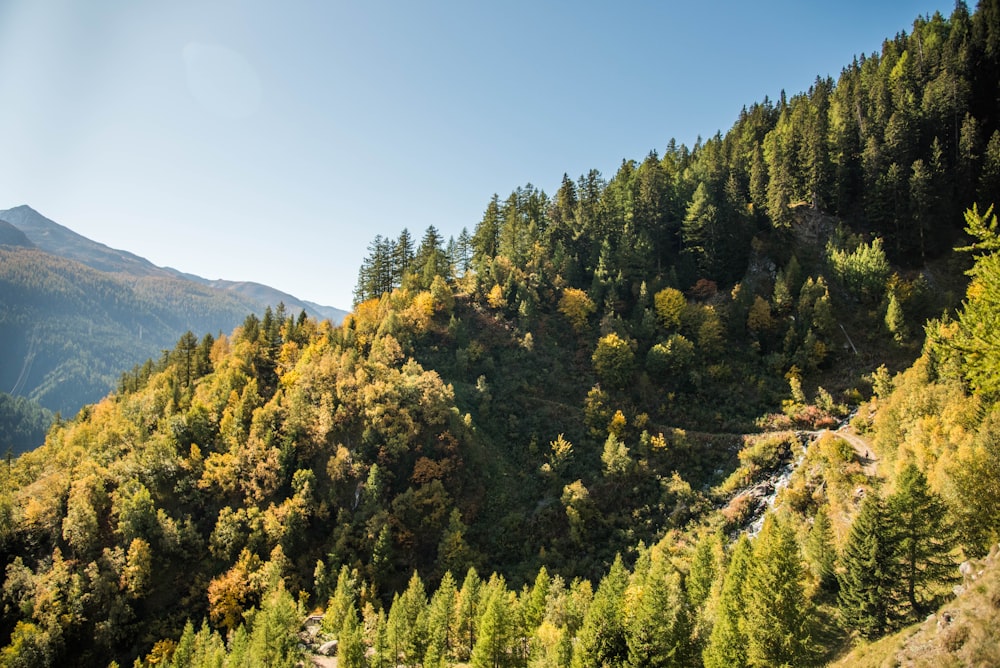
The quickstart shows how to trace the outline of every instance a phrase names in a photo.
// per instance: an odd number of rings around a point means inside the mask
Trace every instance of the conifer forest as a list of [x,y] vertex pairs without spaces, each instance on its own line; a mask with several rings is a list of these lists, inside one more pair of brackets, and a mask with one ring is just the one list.
[[[1000,665],[1000,576],[992,566],[1000,535],[1000,89],[1000,2],[984,0],[973,11],[959,1],[950,16],[926,16],[807,90],[735,108],[732,128],[688,146],[675,142],[623,162],[614,174],[565,175],[554,194],[528,184],[484,202],[482,220],[448,239],[434,227],[373,238],[358,272],[353,311],[339,327],[275,305],[227,333],[188,332],[160,357],[122,373],[111,396],[54,421],[41,447],[0,463],[0,666],[310,666],[323,648],[342,668],[899,665],[906,640],[934,613],[948,665]],[[960,609],[963,615],[944,629],[942,606]]]

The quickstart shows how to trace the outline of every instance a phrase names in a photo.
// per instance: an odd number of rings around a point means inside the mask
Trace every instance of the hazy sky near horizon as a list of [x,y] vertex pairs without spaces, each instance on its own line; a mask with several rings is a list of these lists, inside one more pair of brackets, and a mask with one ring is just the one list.
[[622,160],[662,151],[672,137],[686,145],[732,127],[743,105],[805,91],[818,75],[836,77],[855,55],[879,51],[883,39],[910,28],[916,16],[951,12],[955,3],[938,0],[807,2],[792,0],[745,2],[627,2],[295,1],[0,0],[0,210],[27,203],[49,218],[97,241],[203,277],[262,282],[304,299],[349,310],[359,264],[375,234],[394,237],[406,226],[418,240],[430,224],[447,237],[475,228],[493,192],[505,196],[529,181],[552,195],[566,172],[574,179],[594,167],[611,179]]

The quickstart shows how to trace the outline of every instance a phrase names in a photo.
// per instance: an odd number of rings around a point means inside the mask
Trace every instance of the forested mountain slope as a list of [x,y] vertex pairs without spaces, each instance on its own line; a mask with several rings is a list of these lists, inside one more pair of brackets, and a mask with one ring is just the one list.
[[33,246],[54,255],[79,262],[99,271],[110,273],[120,273],[135,276],[148,276],[177,277],[177,272],[156,266],[147,260],[126,251],[109,248],[105,245],[91,240],[47,218],[28,206],[24,205],[0,211],[0,219],[19,229],[31,241]]
[[187,330],[225,332],[245,317],[250,305],[179,279],[108,274],[36,249],[0,247],[0,331],[5,342],[0,377],[1,386],[15,395],[23,395],[70,417],[85,403],[95,401],[113,389],[120,373],[170,347]]
[[[296,312],[303,309],[317,317],[335,317],[334,311],[301,303],[291,296],[259,284],[213,281],[183,275],[174,270],[157,267],[143,258],[95,243],[23,206],[0,212],[9,231],[0,245],[0,335],[5,343],[0,358],[0,387],[12,395],[27,398],[52,411],[72,416],[82,405],[96,401],[113,389],[120,374],[171,347],[185,331],[212,333],[229,332],[250,313],[261,313],[266,306],[282,303]],[[41,443],[11,443],[16,452]]]
[[[950,18],[928,17],[806,93],[751,106],[726,135],[625,163],[609,181],[595,172],[564,182],[553,198],[530,185],[488,203],[480,225],[447,243],[433,227],[420,237],[376,238],[360,270],[355,311],[339,326],[272,311],[246,319],[230,336],[182,337],[171,351],[121,377],[118,392],[50,430],[45,445],[0,469],[0,556],[5,566],[0,665],[129,662],[141,656],[148,665],[293,665],[302,658],[295,634],[307,610],[323,611],[323,632],[339,640],[340,665],[649,666],[817,665],[923,618],[949,596],[962,559],[984,556],[1000,537],[996,484],[1000,268],[996,218],[987,209],[1000,168],[998,3],[985,1],[972,16],[961,3]],[[793,470],[753,537],[746,532],[773,473],[790,464]],[[853,410],[863,454],[833,431]]]
[[[82,236],[40,214],[29,206],[20,206],[0,212],[0,219],[20,230],[35,247],[54,255],[79,262],[99,271],[139,278],[165,278],[173,281],[188,280],[226,293],[219,300],[239,302],[244,308],[243,317],[248,313],[261,311],[266,307],[284,303],[288,311],[297,312],[304,310],[312,317],[340,322],[347,313],[342,310],[305,301],[266,285],[247,281],[212,280],[166,267],[158,267],[145,259],[123,250],[113,249]],[[237,323],[234,322],[224,329],[228,330]]]

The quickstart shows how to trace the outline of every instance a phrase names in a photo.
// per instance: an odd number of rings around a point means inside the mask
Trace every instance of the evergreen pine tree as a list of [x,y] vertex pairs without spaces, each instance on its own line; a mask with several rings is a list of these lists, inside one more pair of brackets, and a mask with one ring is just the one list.
[[572,663],[573,668],[596,668],[607,665],[621,665],[627,658],[628,650],[625,637],[622,614],[622,598],[628,583],[628,575],[619,554],[598,587],[577,637]]
[[888,631],[897,615],[898,605],[896,589],[895,547],[892,542],[891,533],[885,504],[873,489],[864,500],[850,530],[841,558],[843,570],[840,574],[839,606],[847,627],[854,629],[866,638],[876,638]]
[[891,515],[897,559],[897,572],[902,590],[900,594],[908,603],[913,618],[919,618],[927,613],[941,597],[941,585],[953,582],[956,565],[951,555],[956,535],[943,500],[928,488],[926,477],[915,464],[909,463],[898,478],[896,492],[888,498],[887,503]]
[[478,275],[485,276],[490,263],[498,253],[499,247],[499,237],[502,221],[501,205],[497,194],[494,194],[489,203],[480,222],[477,226],[472,238],[472,265]]
[[393,287],[398,287],[403,284],[403,280],[406,275],[411,269],[415,257],[414,242],[412,236],[407,228],[404,228],[399,235],[392,247],[391,256],[391,279]]
[[456,273],[459,277],[464,276],[471,268],[473,249],[473,240],[467,228],[463,227],[456,241],[456,258],[457,260]]
[[743,534],[733,547],[725,574],[713,624],[708,643],[703,652],[702,656],[705,668],[736,668],[747,665],[746,647],[748,643],[745,630],[746,600],[745,586],[752,559],[752,549],[750,541]]
[[690,255],[694,260],[702,277],[716,277],[720,264],[719,252],[721,244],[720,233],[721,224],[719,210],[704,182],[697,187],[688,206],[681,230],[684,252]]
[[748,573],[745,592],[747,605],[744,630],[748,638],[747,657],[749,666],[802,666],[811,664],[813,651],[811,634],[814,614],[812,601],[806,596],[803,581],[803,564],[793,528],[772,514],[768,514],[753,547],[753,560]]

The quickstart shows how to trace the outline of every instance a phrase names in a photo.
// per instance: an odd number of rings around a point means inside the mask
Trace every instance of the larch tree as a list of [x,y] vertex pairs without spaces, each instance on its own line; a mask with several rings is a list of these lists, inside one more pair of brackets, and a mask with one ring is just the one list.
[[748,637],[747,658],[749,666],[809,665],[813,660],[812,626],[814,619],[813,603],[806,594],[803,580],[804,568],[794,530],[786,521],[782,521],[772,514],[767,514],[760,533],[754,541],[753,560],[748,572],[746,591],[745,631]]
[[454,620],[455,656],[459,661],[465,661],[469,659],[477,638],[480,598],[482,582],[475,568],[469,567],[455,602],[456,612]]
[[973,251],[978,254],[973,267],[968,272],[972,279],[967,289],[966,298],[959,316],[959,333],[953,342],[962,355],[964,372],[973,388],[991,398],[1000,397],[1000,231],[992,205],[981,215],[975,204],[965,215],[967,233],[977,239],[976,243],[958,250]]
[[510,664],[514,644],[517,639],[516,603],[503,578],[494,575],[486,585],[481,606],[482,610],[479,620],[479,633],[472,651],[470,665],[474,668],[500,668]]
[[323,629],[335,636],[339,636],[344,620],[354,608],[357,597],[357,586],[358,576],[357,572],[352,570],[345,564],[340,568],[334,592],[327,605],[322,621]]
[[611,386],[620,388],[625,387],[631,378],[635,368],[635,354],[633,350],[634,341],[622,338],[612,332],[599,340],[592,356],[595,371],[600,379]]
[[708,643],[703,651],[702,658],[706,668],[733,668],[747,665],[746,649],[748,642],[745,628],[746,602],[745,586],[752,559],[752,546],[746,536],[742,535],[733,547],[725,573],[714,620]]
[[693,654],[691,638],[692,616],[682,588],[680,574],[670,566],[665,557],[658,555],[652,555],[650,567],[629,589],[626,598],[630,608],[625,615],[625,631],[627,650],[627,665],[636,668],[680,667],[690,665]]
[[362,627],[359,623],[356,610],[352,607],[344,616],[339,635],[337,651],[338,668],[366,668],[365,653],[365,646]]
[[821,591],[828,594],[835,594],[838,587],[835,568],[837,556],[833,541],[833,531],[826,505],[819,507],[815,515],[805,543],[804,549],[809,565]]
[[972,556],[984,557],[1000,537],[1000,408],[995,407],[982,422],[972,443],[959,449],[951,474],[958,500],[956,505],[963,546]]
[[628,575],[619,554],[599,585],[577,636],[572,663],[572,668],[597,668],[607,665],[620,665],[626,661],[628,654],[622,611],[623,596],[628,583]]
[[453,638],[452,634],[456,612],[457,588],[453,577],[449,570],[443,577],[438,587],[431,598],[427,616],[428,642],[423,664],[424,668],[443,668],[446,664],[446,659],[453,645]]

